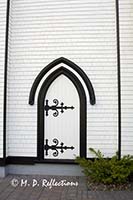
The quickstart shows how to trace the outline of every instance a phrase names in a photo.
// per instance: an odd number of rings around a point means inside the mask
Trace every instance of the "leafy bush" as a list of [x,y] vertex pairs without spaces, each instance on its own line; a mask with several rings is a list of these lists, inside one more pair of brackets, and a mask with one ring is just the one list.
[[76,162],[80,164],[80,165],[83,169],[84,174],[88,177],[89,176],[93,182],[95,182],[107,184],[120,184],[126,182],[131,173],[133,173],[133,156],[128,155],[124,156],[119,161],[117,153],[110,159],[108,157],[106,160],[100,151],[96,151],[92,148],[88,149],[93,153],[94,153],[96,157],[94,160],[94,161],[79,157],[76,158]]

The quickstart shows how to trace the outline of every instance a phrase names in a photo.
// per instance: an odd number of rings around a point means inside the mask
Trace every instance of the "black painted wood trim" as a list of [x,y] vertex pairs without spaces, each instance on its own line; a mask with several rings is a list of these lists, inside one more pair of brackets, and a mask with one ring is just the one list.
[[5,166],[6,163],[5,158],[0,158],[0,166]]
[[43,160],[37,160],[34,162],[39,163],[55,164],[78,164],[74,161],[76,160],[66,159],[47,159]]
[[49,75],[43,83],[38,96],[38,111],[37,117],[38,115],[38,120],[37,124],[38,124],[37,128],[38,132],[37,143],[37,154],[38,160],[43,160],[44,158],[44,123],[45,119],[44,112],[44,103],[46,94],[48,89],[51,84],[56,78],[62,74],[63,74],[69,78],[72,81],[76,88],[79,95],[80,103],[80,156],[82,157],[86,157],[86,119],[87,115],[86,110],[86,95],[83,87],[79,80],[72,72],[67,69],[63,67],[61,67],[59,68]]
[[[10,156],[5,159],[1,158],[0,159],[0,166],[3,167],[10,164],[26,165],[28,165],[41,164],[78,164],[75,161],[75,160],[64,159],[60,160],[59,159],[51,160],[53,159],[38,160],[37,157],[28,157],[14,156]],[[85,159],[90,160],[94,161],[95,158],[87,158]],[[105,160],[107,159],[111,159],[109,158],[104,158]]]
[[6,112],[7,108],[6,110],[7,96],[7,74],[8,58],[8,43],[9,27],[9,21],[10,5],[10,0],[7,0],[7,4],[6,17],[6,29],[5,44],[5,62],[4,77],[4,103],[3,108],[4,106],[3,117],[3,157],[6,158]]
[[76,160],[66,159],[61,159],[63,160],[57,159],[48,159],[38,160],[38,158],[36,157],[28,157],[14,156],[10,156],[5,159],[1,158],[0,159],[0,166],[5,166],[11,164],[16,164],[20,165],[18,164],[27,165],[33,165],[38,163],[42,164],[46,164],[44,163],[49,164],[78,164],[74,161]]
[[9,156],[8,158],[7,156],[5,163],[7,164],[5,165],[10,164],[31,164],[29,165],[33,164],[31,165],[35,164],[35,160],[38,158],[34,157],[25,157],[13,156]]
[[117,40],[117,69],[118,85],[118,154],[120,160],[121,157],[121,65],[120,58],[121,60],[120,55],[120,31],[119,16],[119,0],[116,0],[116,26],[117,34],[116,32]]
[[88,77],[85,73],[81,68],[71,61],[63,57],[60,57],[49,64],[44,68],[42,70],[38,75],[35,80],[31,88],[29,99],[29,104],[32,105],[34,104],[34,100],[36,91],[39,84],[41,80],[46,74],[47,72],[57,65],[61,63],[63,63],[69,66],[77,72],[81,77],[84,81],[87,87],[89,94],[90,98],[90,102],[93,106],[96,102],[95,93],[91,82]]

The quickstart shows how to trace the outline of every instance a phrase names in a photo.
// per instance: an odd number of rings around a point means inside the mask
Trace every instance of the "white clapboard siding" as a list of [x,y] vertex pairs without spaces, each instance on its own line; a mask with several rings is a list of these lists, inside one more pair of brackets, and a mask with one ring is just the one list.
[[123,155],[128,154],[132,154],[133,156],[133,1],[129,0],[120,0],[120,36],[121,56],[121,79],[122,85],[121,83],[122,89],[122,153]]
[[7,127],[8,137],[8,156],[36,156],[37,136],[37,101],[34,106],[28,105],[29,92],[34,80],[42,68],[55,59],[61,57],[65,57],[73,61],[83,69],[92,82],[95,90],[97,102],[96,106],[91,106],[88,99],[88,106],[87,110],[88,114],[87,120],[87,156],[92,158],[88,150],[89,146],[102,150],[106,156],[110,156],[117,151],[117,79],[117,64],[116,41],[116,17],[115,0],[69,0],[18,0],[11,0],[10,28],[9,49],[8,85]]
[[5,60],[4,62],[5,56],[5,38],[6,22],[6,2],[5,0],[1,0],[0,3],[0,158],[3,157],[3,103],[4,87],[4,64]]

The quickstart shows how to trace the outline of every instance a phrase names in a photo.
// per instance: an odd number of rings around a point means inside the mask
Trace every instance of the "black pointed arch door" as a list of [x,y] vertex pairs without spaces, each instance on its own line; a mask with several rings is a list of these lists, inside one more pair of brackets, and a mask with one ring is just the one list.
[[[64,160],[67,161],[72,160],[77,156],[82,156],[86,157],[86,97],[84,89],[78,78],[69,70],[64,67],[60,67],[48,76],[42,85],[39,93],[38,100],[38,160],[57,160],[60,162]],[[65,92],[63,92],[64,96],[60,96],[60,99],[56,99],[59,97],[53,95],[53,93],[49,95],[49,91],[52,85],[56,85],[54,81],[58,82],[56,89],[58,89],[59,84],[63,84],[62,80],[67,84],[71,91],[77,100],[75,105],[73,105],[73,101],[67,102],[61,102],[66,100],[65,96]],[[71,121],[79,116],[79,122],[75,125],[75,121],[73,122]],[[64,127],[60,132],[60,127],[64,122]],[[53,122],[54,129],[51,124],[50,126],[49,121]],[[51,96],[51,100],[46,98]],[[74,126],[77,126],[77,129],[73,128]],[[59,114],[61,116],[55,116]],[[51,103],[53,99],[53,104]],[[70,105],[65,105],[68,103]],[[54,119],[56,121],[54,124]],[[73,115],[73,117],[70,116]],[[64,90],[65,91],[65,87]],[[72,126],[73,123],[73,127]]]
[[[54,163],[63,162],[68,162],[66,163],[73,162],[70,155],[67,159],[63,159],[60,155],[62,153],[68,151],[72,153],[74,152],[75,148],[79,148],[75,155],[78,155],[86,157],[86,100],[86,96],[84,88],[82,85],[83,81],[88,91],[89,96],[91,105],[94,105],[96,102],[95,94],[93,86],[90,80],[83,70],[76,64],[69,59],[61,57],[56,59],[43,68],[38,75],[34,81],[30,91],[29,100],[29,105],[34,105],[35,97],[38,87],[43,77],[51,70],[57,65],[61,65],[63,67],[60,67],[48,76],[42,85],[38,95],[37,116],[37,162],[50,162]],[[58,135],[54,134],[55,131],[52,130],[52,135],[50,142],[48,137],[50,132],[46,127],[50,127],[47,122],[49,122],[48,117],[53,114],[54,117],[60,113],[60,117],[64,116],[68,116],[66,121],[70,121],[71,117],[70,117],[77,109],[77,113],[73,119],[79,116],[79,122],[77,125],[77,134],[73,134],[71,129],[71,134],[67,134],[62,130],[60,135],[64,134],[64,138],[69,138],[70,142],[66,143],[61,139],[57,138]],[[71,100],[71,94],[70,97],[71,101],[66,103],[66,93],[62,93],[59,100],[57,94],[56,98],[54,92],[52,96],[50,101],[49,96],[49,92],[56,84],[60,87],[59,82],[62,86],[65,79],[68,84],[70,89],[72,92],[72,87],[75,95]],[[50,151],[53,152],[52,157],[48,157]],[[76,137],[77,145],[72,143]],[[76,99],[77,104],[73,105],[74,104],[73,99]],[[60,127],[59,123],[56,132]],[[77,78],[77,74],[81,79]],[[63,81],[61,81],[61,77],[63,77]],[[66,113],[62,116],[61,113]],[[67,125],[64,125],[65,130]],[[58,87],[55,88],[58,90]]]

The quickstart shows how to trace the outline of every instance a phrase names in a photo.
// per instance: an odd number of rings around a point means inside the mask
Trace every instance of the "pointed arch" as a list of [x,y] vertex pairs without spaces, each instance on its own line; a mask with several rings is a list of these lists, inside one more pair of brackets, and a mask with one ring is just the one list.
[[49,64],[44,68],[42,70],[38,75],[35,80],[31,88],[29,98],[29,104],[32,105],[34,104],[35,94],[38,86],[41,80],[46,74],[49,71],[54,67],[59,64],[62,63],[66,64],[67,65],[77,72],[83,80],[85,83],[88,90],[88,91],[90,98],[90,104],[93,105],[96,103],[95,93],[91,82],[88,77],[82,69],[77,65],[71,61],[63,57],[60,57]]
[[86,118],[87,114],[86,107],[86,95],[83,87],[79,80],[75,75],[74,73],[73,73],[69,70],[63,67],[60,67],[49,75],[43,83],[39,92],[38,99],[38,112],[37,116],[38,120],[38,129],[37,148],[37,154],[38,160],[43,160],[44,158],[44,137],[45,139],[44,132],[44,123],[45,119],[44,112],[44,103],[47,92],[50,86],[54,81],[57,78],[61,75],[63,74],[64,75],[69,79],[71,80],[77,90],[79,96],[80,104],[80,156],[82,157],[86,157]]

